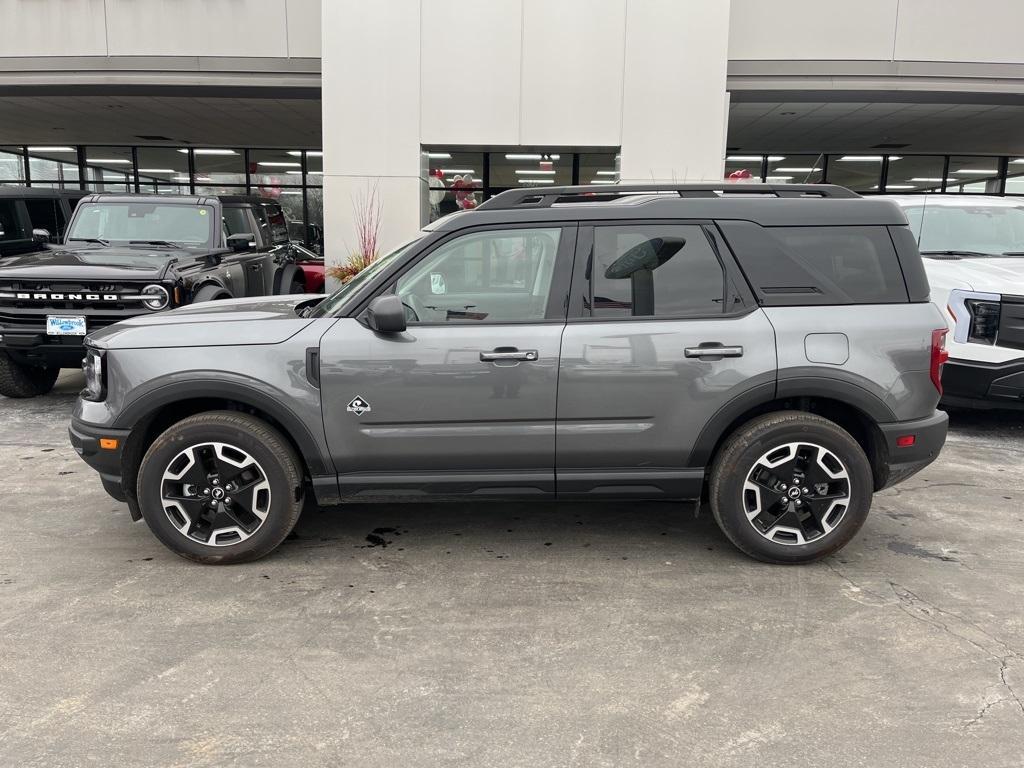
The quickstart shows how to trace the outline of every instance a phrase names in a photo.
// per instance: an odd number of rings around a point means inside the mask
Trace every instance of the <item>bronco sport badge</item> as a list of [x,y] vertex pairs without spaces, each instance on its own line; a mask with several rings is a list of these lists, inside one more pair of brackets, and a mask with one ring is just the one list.
[[346,410],[360,416],[364,413],[372,410],[370,404],[365,399],[360,396],[356,396],[347,406]]

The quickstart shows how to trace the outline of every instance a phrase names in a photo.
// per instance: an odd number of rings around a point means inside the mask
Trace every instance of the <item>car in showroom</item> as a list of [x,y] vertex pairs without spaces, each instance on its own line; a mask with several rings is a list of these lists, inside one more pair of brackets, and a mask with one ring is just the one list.
[[89,194],[80,200],[59,247],[37,247],[0,261],[0,396],[33,397],[50,391],[61,369],[80,366],[85,355],[83,340],[87,333],[128,318],[195,303],[243,297],[306,292],[305,279],[295,260],[279,203],[259,197]]
[[462,499],[707,499],[720,527],[739,550],[774,563],[808,563],[849,543],[865,520],[875,491],[902,481],[935,459],[945,440],[948,416],[937,409],[947,326],[930,298],[924,269],[905,217],[895,204],[830,186],[765,186],[721,190],[713,185],[636,185],[512,190],[466,212],[439,219],[330,295],[227,300],[131,318],[87,336],[86,383],[70,422],[70,441],[112,495],[176,554],[203,563],[243,562],[271,553],[294,527],[309,492],[323,506],[346,501]]
[[932,291],[932,298],[943,312],[949,327],[949,360],[943,370],[943,404],[951,407],[1024,409],[1024,202],[1010,197],[926,194],[891,197],[903,208],[921,252]]

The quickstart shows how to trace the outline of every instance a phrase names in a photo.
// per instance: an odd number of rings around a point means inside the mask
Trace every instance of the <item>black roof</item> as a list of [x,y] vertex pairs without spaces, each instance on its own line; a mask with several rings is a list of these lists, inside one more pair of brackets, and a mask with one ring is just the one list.
[[766,226],[896,226],[908,224],[905,215],[895,203],[879,198],[863,197],[845,188],[832,185],[782,185],[715,183],[707,184],[601,185],[518,189],[499,194],[472,210],[450,214],[429,225],[431,230],[448,231],[486,224],[573,221],[641,220],[646,219],[747,220]]
[[35,198],[54,199],[58,198],[79,199],[91,194],[90,192],[81,190],[63,190],[40,187],[16,187],[0,186],[0,198]]
[[200,195],[178,194],[174,195],[152,194],[81,193],[88,196],[83,198],[82,202],[92,202],[103,201],[121,203],[137,203],[141,202],[192,205],[208,204],[213,201],[219,201],[224,205],[261,204],[274,204],[279,202],[274,199],[252,195]]

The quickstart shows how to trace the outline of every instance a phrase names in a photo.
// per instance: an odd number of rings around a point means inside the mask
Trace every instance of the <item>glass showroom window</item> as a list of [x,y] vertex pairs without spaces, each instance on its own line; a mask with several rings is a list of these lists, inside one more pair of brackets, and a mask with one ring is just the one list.
[[492,152],[489,156],[489,192],[494,195],[499,191],[527,186],[568,185],[573,183],[573,154],[549,150],[533,151],[517,151],[511,152]]
[[1024,194],[1024,158],[1018,157],[1016,158],[1010,157],[1007,167],[1007,176],[1005,188],[1005,193],[1015,195]]
[[212,194],[245,194],[246,174],[244,150],[221,148],[192,148],[195,188],[197,193]]
[[16,146],[0,146],[0,184],[15,183],[22,183],[25,178],[25,172],[24,151],[22,147]]
[[584,153],[579,155],[579,176],[577,184],[613,184],[618,182],[620,178],[619,167],[620,155],[616,153]]
[[824,155],[814,155],[778,154],[768,155],[766,181],[770,183],[790,184],[819,183],[824,179]]
[[85,147],[85,185],[87,190],[99,192],[117,192],[124,193],[134,191],[134,171],[131,147]]
[[946,185],[947,192],[954,193],[985,194],[1000,194],[1000,183],[999,158],[995,157],[973,156],[951,156],[949,160],[949,173]]
[[885,192],[897,194],[934,192],[941,192],[945,161],[945,156],[915,156],[907,155],[898,160],[891,156],[889,162]]
[[432,221],[451,212],[473,209],[484,199],[483,192],[484,154],[480,152],[439,151],[425,151],[428,169],[428,182],[429,220]]
[[73,146],[29,146],[29,174],[34,186],[48,186],[56,188],[64,188],[75,189],[79,188],[79,174],[77,148]]
[[249,153],[249,166],[250,182],[253,187],[254,193],[261,194],[263,189],[270,189],[289,186],[302,186],[302,152],[298,150],[251,149]]
[[139,147],[137,151],[138,172],[141,192],[146,193],[173,194],[190,194],[189,158],[187,149],[160,147]]
[[763,155],[745,154],[731,154],[726,157],[724,172],[724,178],[742,181],[761,181],[763,172],[762,165],[764,159]]
[[[858,192],[876,193],[880,190],[883,159],[882,155],[844,155],[829,155],[828,160],[827,182],[845,187]],[[899,162],[902,158],[898,156],[890,156],[890,163]]]

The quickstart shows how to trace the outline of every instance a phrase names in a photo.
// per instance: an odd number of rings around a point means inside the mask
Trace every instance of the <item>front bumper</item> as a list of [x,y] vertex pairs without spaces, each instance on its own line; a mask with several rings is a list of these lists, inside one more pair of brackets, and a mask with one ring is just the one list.
[[[879,465],[875,469],[877,491],[903,481],[930,464],[937,458],[945,442],[948,426],[948,416],[945,412],[936,410],[931,416],[919,420],[882,424],[878,424],[881,434],[882,445],[876,459]],[[898,440],[913,435],[913,444],[901,446]]]
[[[85,423],[73,418],[69,430],[69,438],[74,449],[89,466],[99,473],[104,488],[110,496],[119,501],[124,502],[128,500],[123,487],[122,478],[122,455],[130,430],[109,429]],[[116,448],[103,448],[100,443],[100,439],[116,441]]]
[[942,377],[944,405],[988,409],[999,408],[1024,409],[1024,358],[1003,363],[989,363],[959,359],[952,359],[944,365]]

